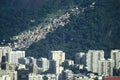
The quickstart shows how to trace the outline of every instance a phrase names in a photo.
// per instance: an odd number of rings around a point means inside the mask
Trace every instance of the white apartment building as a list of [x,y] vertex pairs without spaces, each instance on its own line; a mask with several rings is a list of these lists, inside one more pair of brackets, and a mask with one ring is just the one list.
[[102,59],[104,60],[100,60],[98,63],[98,67],[99,65],[98,70],[98,75],[103,76],[113,76],[113,70],[114,64],[114,60],[110,59],[106,60]]
[[0,70],[0,77],[1,79],[0,80],[2,79],[3,80],[17,80],[17,71],[9,70]]
[[102,59],[104,59],[104,51],[102,50],[89,50],[86,57],[87,57],[87,62],[86,60],[87,64],[87,67],[88,71],[91,71],[95,73],[98,73],[98,61]]
[[50,51],[49,56],[49,60],[53,60],[57,61],[60,66],[65,60],[65,52],[58,50],[60,51]]
[[12,64],[17,63],[18,63],[18,59],[24,57],[25,57],[25,51],[11,51],[11,52],[6,54],[6,59],[8,63],[14,63]]
[[114,66],[114,67],[118,69],[119,67],[120,69],[120,64],[119,66],[120,62],[120,50],[112,50],[111,53],[111,59],[113,59],[115,63]]

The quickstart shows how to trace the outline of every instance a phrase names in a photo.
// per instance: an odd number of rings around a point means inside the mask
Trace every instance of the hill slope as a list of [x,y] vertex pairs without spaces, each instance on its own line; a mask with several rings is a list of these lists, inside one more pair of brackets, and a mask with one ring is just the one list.
[[[45,18],[46,18],[51,15],[47,15],[49,14],[56,13],[56,11],[61,10],[66,10],[74,6],[74,5],[79,7],[80,8],[85,8],[85,12],[76,16],[71,16],[70,18],[70,22],[63,27],[60,27],[54,31],[46,35],[46,38],[35,43],[30,46],[27,50],[27,56],[33,56],[38,57],[43,56],[47,56],[49,51],[52,50],[56,50],[60,49],[66,52],[68,58],[73,58],[73,55],[77,52],[82,51],[86,51],[89,49],[104,49],[104,50],[109,52],[111,48],[112,49],[116,49],[116,48],[120,49],[120,23],[120,5],[120,1],[118,0],[43,0],[45,1],[39,0],[40,1],[41,2],[37,2],[38,0],[12,0],[10,3],[9,0],[1,0],[0,3],[0,14],[1,12],[0,19],[0,42],[5,39],[5,43],[7,43],[10,41],[10,37],[11,37],[15,36],[24,31],[29,29],[33,29],[35,25],[36,26],[43,22]],[[91,4],[95,5],[95,7],[94,8]],[[109,57],[108,53],[106,56]]]
[[[109,57],[109,53],[111,49],[120,49],[120,41],[119,43],[120,37],[120,30],[119,32],[120,26],[120,22],[119,24],[120,16],[118,15],[119,13],[120,8],[118,5],[120,2],[112,1],[113,0],[106,1],[100,0],[102,1],[96,1],[95,7],[93,9],[89,8],[85,10],[85,12],[75,17],[71,17],[70,21],[69,25],[68,23],[65,27],[60,28],[53,32],[47,35],[46,39],[44,39],[30,46],[30,47],[27,51],[32,54],[32,53],[36,53],[35,57],[36,56],[47,56],[49,50],[59,50],[59,49],[64,51],[68,54],[65,55],[69,58],[73,58],[74,57],[73,55],[78,52],[81,51],[85,51],[85,52],[89,49],[101,49],[105,50],[106,54],[106,55],[104,56]],[[81,4],[79,5],[84,7],[89,5],[84,5]]]

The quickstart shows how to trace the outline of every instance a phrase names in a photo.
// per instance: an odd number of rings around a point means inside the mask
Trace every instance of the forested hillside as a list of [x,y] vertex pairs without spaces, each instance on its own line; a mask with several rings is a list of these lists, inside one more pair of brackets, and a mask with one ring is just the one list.
[[[30,46],[27,50],[27,56],[33,56],[38,57],[42,56],[47,57],[49,51],[52,50],[61,50],[65,51],[68,58],[73,58],[75,53],[82,51],[86,51],[85,52],[89,49],[102,49],[106,51],[106,55],[108,58],[109,54],[108,54],[111,49],[120,49],[120,4],[120,0],[43,0],[13,0],[9,2],[9,0],[1,0],[0,3],[0,40],[2,43],[2,40],[6,40],[5,43],[9,42],[10,37],[17,35],[23,31],[32,28],[37,25],[44,21],[45,18],[48,17],[48,14],[56,13],[57,15],[56,11],[61,10],[66,10],[70,8],[70,7],[77,6],[80,8],[85,8],[84,13],[82,13],[76,16],[71,16],[70,18],[70,22],[63,27],[60,27],[53,32],[47,34],[46,38],[35,43]],[[93,4],[96,6],[91,6],[91,4]],[[36,20],[34,22],[30,21],[32,20]]]

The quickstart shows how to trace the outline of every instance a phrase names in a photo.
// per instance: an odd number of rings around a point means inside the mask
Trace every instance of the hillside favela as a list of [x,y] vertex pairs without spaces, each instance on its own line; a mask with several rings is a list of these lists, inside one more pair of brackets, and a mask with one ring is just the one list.
[[0,0],[0,80],[120,80],[120,0]]

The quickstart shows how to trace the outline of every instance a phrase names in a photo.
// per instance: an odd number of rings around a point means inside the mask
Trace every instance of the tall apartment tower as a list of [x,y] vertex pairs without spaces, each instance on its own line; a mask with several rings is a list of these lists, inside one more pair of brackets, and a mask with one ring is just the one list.
[[55,60],[60,66],[65,60],[65,52],[58,50],[60,51],[50,51],[49,56],[49,60]]
[[113,59],[115,63],[114,66],[116,69],[120,68],[120,64],[119,66],[120,62],[120,50],[112,50],[111,53],[111,59]]
[[6,54],[11,52],[12,50],[10,47],[6,46],[2,47],[0,47],[0,64],[2,60],[2,56],[6,56]]
[[102,50],[89,50],[87,54],[86,53],[87,61],[86,59],[87,67],[88,71],[91,71],[95,73],[98,73],[98,61],[102,59],[104,59],[104,51]]
[[55,74],[59,74],[65,69],[61,66],[60,66],[65,60],[65,53],[62,51],[50,51],[49,55],[50,65],[50,71],[54,72]]
[[109,76],[113,76],[113,70],[114,64],[114,60],[110,59],[106,60],[102,59],[104,60],[100,60],[98,63],[98,75]]

